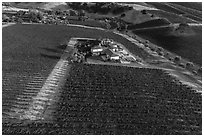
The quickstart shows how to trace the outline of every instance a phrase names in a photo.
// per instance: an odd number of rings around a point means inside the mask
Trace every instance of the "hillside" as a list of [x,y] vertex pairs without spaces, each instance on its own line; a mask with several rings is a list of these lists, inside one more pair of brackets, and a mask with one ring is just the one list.
[[130,11],[125,12],[125,17],[122,18],[123,21],[124,19],[124,21],[129,23],[136,24],[142,23],[150,20],[156,19],[156,17],[151,17],[151,15],[149,14],[142,14],[141,11],[134,10],[130,10]]
[[162,19],[156,19],[144,22],[139,24],[131,25],[128,26],[128,29],[132,30],[136,29],[145,28],[153,27],[164,26],[170,25],[170,22],[168,20],[164,19],[160,18]]
[[6,4],[8,4],[13,7],[21,8],[30,9],[37,9],[35,8],[49,10],[54,10],[58,9],[65,10],[68,8],[66,3],[64,2],[6,2]]

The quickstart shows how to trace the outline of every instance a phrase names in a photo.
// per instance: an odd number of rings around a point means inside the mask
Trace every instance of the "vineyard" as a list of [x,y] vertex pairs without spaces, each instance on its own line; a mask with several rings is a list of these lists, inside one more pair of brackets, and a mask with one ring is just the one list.
[[[148,69],[139,69],[124,67],[96,65],[89,65],[75,64],[72,68],[70,75],[63,90],[56,115],[56,120],[60,127],[65,129],[69,132],[69,128],[77,134],[201,134],[201,100],[202,96],[189,88],[182,85],[175,84],[175,80],[160,70]],[[69,123],[69,126],[63,125],[59,123]]]
[[202,98],[201,94],[197,93],[190,88],[180,84],[176,84],[176,80],[166,74],[162,70],[152,69],[136,68],[113,66],[93,65],[73,64],[71,70],[61,94],[59,102],[56,105],[54,112],[54,120],[52,121],[25,124],[21,123],[11,124],[7,123],[3,123],[3,134],[83,134],[152,134],[201,134],[202,117],[201,110]]

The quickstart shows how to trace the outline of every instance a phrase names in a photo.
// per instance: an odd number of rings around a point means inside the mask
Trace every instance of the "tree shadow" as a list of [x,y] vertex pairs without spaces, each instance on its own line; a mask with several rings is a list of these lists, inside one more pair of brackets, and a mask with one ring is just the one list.
[[41,56],[46,58],[55,59],[60,59],[62,57],[54,55],[49,55],[41,53],[40,54]]
[[63,50],[59,49],[51,48],[40,48],[42,49],[50,52],[59,53],[63,53]]
[[65,50],[67,46],[66,44],[61,44],[57,46],[58,49]]

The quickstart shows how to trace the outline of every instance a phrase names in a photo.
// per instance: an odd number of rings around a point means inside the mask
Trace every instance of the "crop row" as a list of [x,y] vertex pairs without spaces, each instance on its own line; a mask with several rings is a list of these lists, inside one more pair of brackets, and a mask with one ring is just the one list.
[[[63,90],[62,94],[55,116],[57,123],[76,123],[79,125],[89,125],[102,124],[103,126],[100,130],[102,133],[108,130],[114,131],[113,134],[184,134],[184,131],[188,131],[188,134],[200,134],[201,128],[201,114],[195,111],[201,111],[201,95],[189,88],[182,85],[177,85],[174,79],[167,75],[162,70],[148,69],[138,69],[126,67],[95,65],[90,65],[74,64],[70,72],[70,75]],[[98,131],[98,129],[87,128],[86,126],[80,130]],[[77,131],[78,127],[77,127],[73,129]],[[143,128],[139,127],[143,124]],[[107,125],[113,125],[110,127]],[[192,128],[193,125],[196,128]]]

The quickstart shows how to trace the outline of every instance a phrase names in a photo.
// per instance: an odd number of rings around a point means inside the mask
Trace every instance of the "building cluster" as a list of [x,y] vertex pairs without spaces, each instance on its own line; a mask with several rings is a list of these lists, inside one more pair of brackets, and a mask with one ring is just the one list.
[[136,60],[134,56],[130,55],[123,47],[120,43],[117,43],[110,39],[104,39],[100,40],[97,40],[97,43],[96,40],[94,45],[92,40],[92,42],[80,43],[74,47],[76,47],[76,52],[74,53],[74,57],[73,61],[78,62],[82,62],[86,60],[86,58],[91,57],[98,57],[105,62],[107,61],[123,63],[129,63],[139,61],[137,60]]

